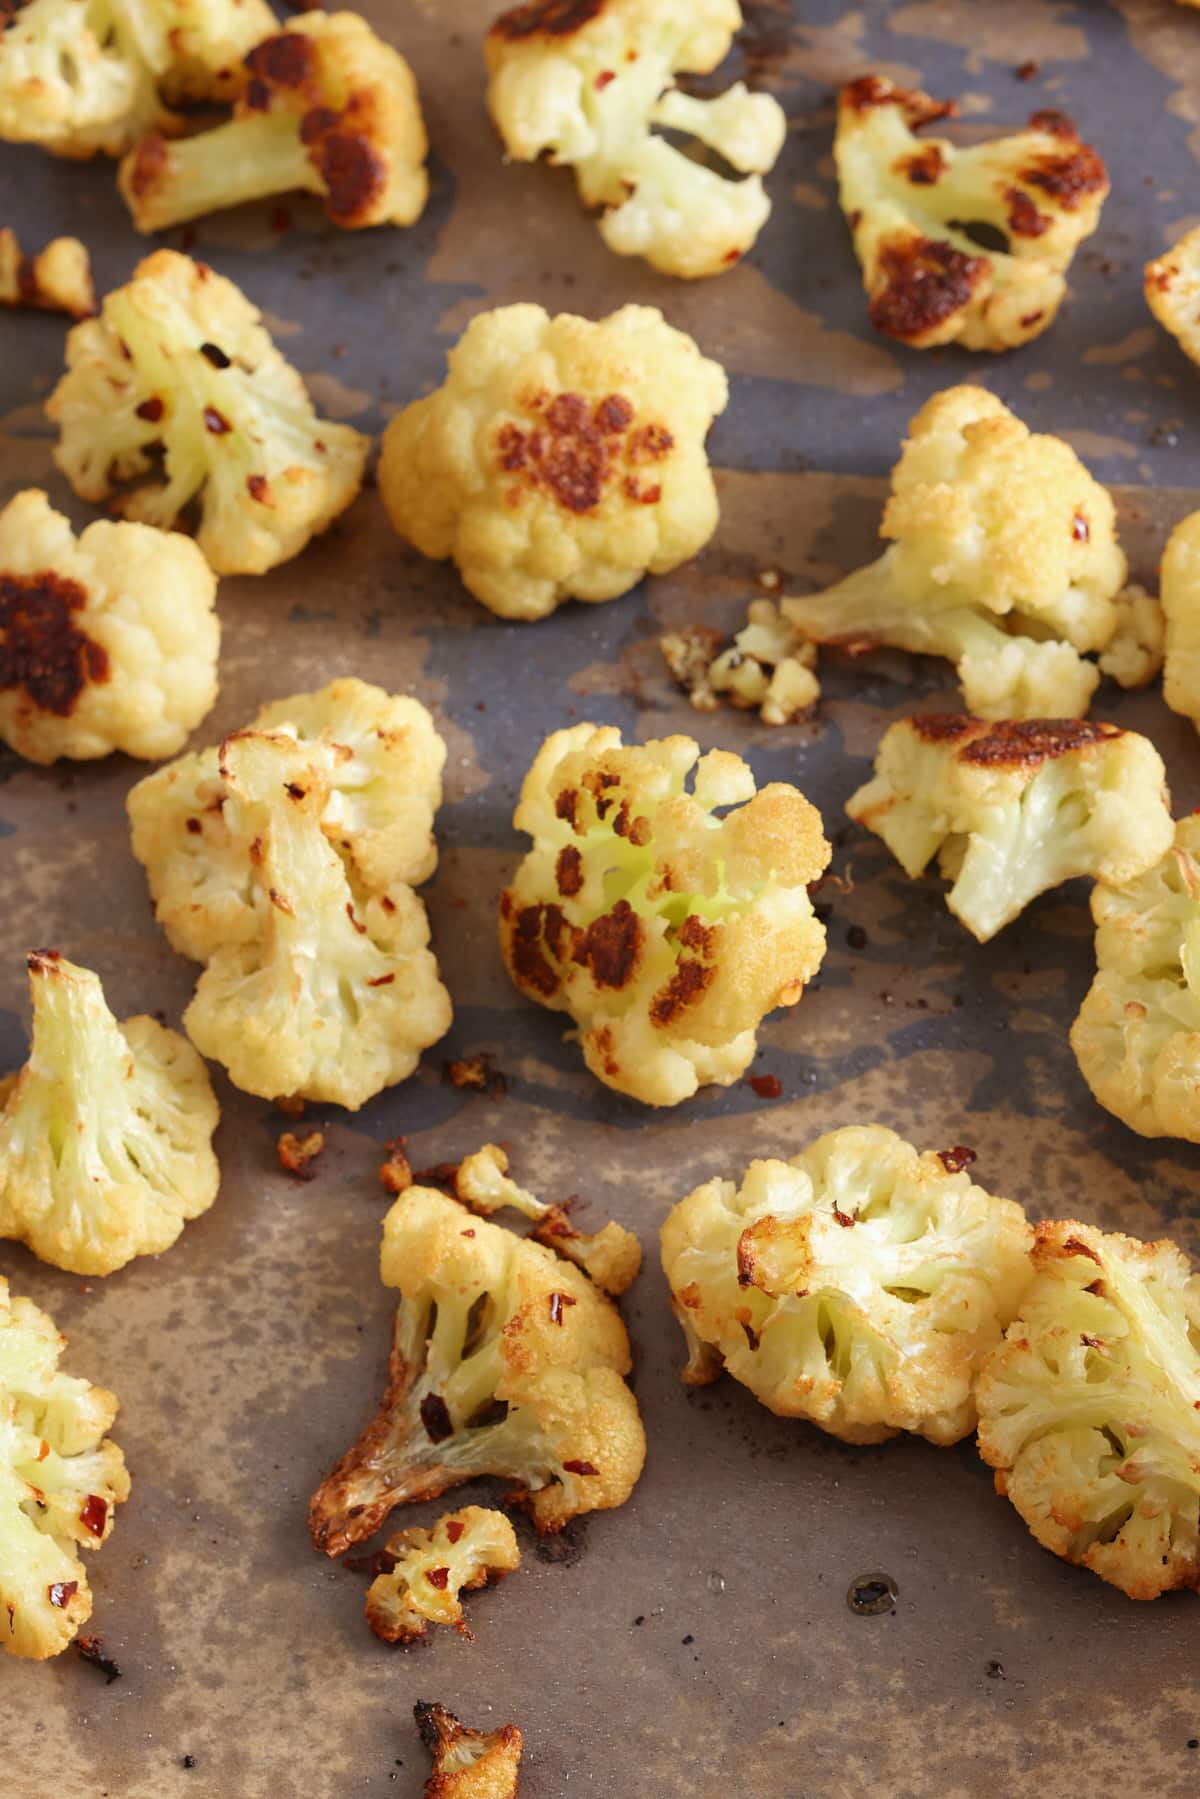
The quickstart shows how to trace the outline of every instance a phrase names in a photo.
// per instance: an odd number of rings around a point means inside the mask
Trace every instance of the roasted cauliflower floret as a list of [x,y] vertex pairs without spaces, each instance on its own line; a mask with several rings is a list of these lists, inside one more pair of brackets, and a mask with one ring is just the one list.
[[[81,240],[71,237],[56,237],[34,256],[23,255],[14,231],[0,227],[0,304],[63,312],[78,320],[91,316],[97,310],[88,252]],[[0,60],[2,56],[2,42],[0,38]]]
[[520,1556],[513,1527],[503,1512],[469,1505],[439,1519],[431,1529],[412,1528],[390,1538],[384,1553],[393,1566],[374,1579],[367,1594],[366,1617],[375,1635],[387,1642],[412,1642],[426,1637],[430,1623],[452,1626],[470,1640],[474,1636],[464,1619],[459,1593],[476,1590],[505,1577],[519,1566]]
[[138,524],[95,521],[76,540],[67,518],[52,509],[43,491],[26,489],[0,511],[0,738],[28,760],[48,764],[60,756],[87,760],[117,751],[151,760],[176,754],[216,700],[220,629],[215,609],[216,580],[203,556],[192,541]]
[[1162,256],[1147,264],[1144,273],[1144,291],[1148,306],[1159,323],[1176,338],[1185,354],[1195,363],[1200,363],[1200,225],[1185,234]]
[[111,1532],[115,1506],[129,1496],[130,1482],[120,1449],[105,1436],[119,1409],[114,1395],[57,1369],[65,1342],[50,1318],[28,1299],[10,1297],[7,1281],[0,1275],[0,1648],[22,1658],[45,1659],[64,1649],[91,1614],[91,1593],[77,1547],[96,1550]]
[[613,1220],[595,1234],[582,1233],[573,1226],[565,1207],[545,1203],[510,1178],[508,1157],[501,1147],[489,1144],[463,1160],[456,1171],[455,1190],[458,1198],[485,1217],[505,1208],[515,1209],[536,1223],[533,1238],[582,1268],[606,1292],[615,1297],[629,1289],[641,1269],[641,1246],[635,1235]]
[[707,430],[728,399],[725,372],[651,308],[628,305],[598,324],[567,313],[550,318],[539,305],[519,304],[478,316],[449,356],[449,374],[441,389],[405,408],[386,428],[379,470],[380,491],[394,528],[427,557],[453,560],[470,593],[502,617],[537,620],[569,598],[603,602],[624,593],[647,573],[664,574],[697,553],[716,530],[719,504],[703,446]]
[[118,157],[147,130],[178,131],[184,124],[163,102],[216,100],[228,93],[233,66],[256,41],[277,28],[267,0],[29,0],[6,17],[7,30],[0,34],[0,140],[35,143],[56,154],[84,160],[100,153]]
[[143,1015],[119,1025],[107,1007],[98,976],[47,950],[28,957],[33,1009],[31,1057],[19,1074],[0,1083],[0,1237],[25,1242],[41,1260],[80,1275],[108,1275],[138,1255],[157,1254],[173,1245],[185,1223],[211,1207],[219,1187],[219,1170],[211,1142],[220,1114],[205,1067],[193,1048],[177,1033]]
[[849,816],[881,836],[911,878],[919,877],[936,854],[940,873],[953,884],[946,897],[949,908],[982,943],[989,940],[1040,894],[1079,875],[1121,883],[1144,873],[1165,853],[1173,833],[1163,762],[1149,740],[1106,723],[1052,719],[992,724],[964,715],[927,714],[899,721],[883,735],[872,778],[846,804]]
[[487,1474],[518,1480],[538,1530],[551,1534],[582,1513],[620,1506],[627,1500],[641,1472],[646,1443],[636,1403],[623,1378],[631,1368],[628,1339],[616,1307],[581,1271],[537,1243],[476,1217],[454,1199],[416,1185],[400,1194],[385,1218],[381,1270],[384,1283],[400,1290],[388,1385],[380,1412],[315,1493],[308,1516],[315,1546],[333,1556],[372,1534],[397,1504],[435,1498],[456,1484]]
[[995,1471],[996,1491],[1007,1495],[1041,1544],[1065,1559],[1085,1566],[1135,1599],[1152,1599],[1173,1588],[1200,1589],[1200,1286],[1179,1248],[1167,1241],[1150,1244],[1069,1221],[1039,1224],[1032,1256],[1036,1272],[1004,1341],[985,1362],[978,1382],[979,1450]]
[[891,543],[880,558],[820,594],[786,597],[780,610],[807,638],[863,650],[882,644],[953,660],[969,708],[987,719],[1084,716],[1100,675],[1078,652],[1106,649],[1122,621],[1118,600],[1126,575],[1126,560],[1117,542],[1113,501],[1061,439],[1033,434],[987,390],[963,385],[935,395],[912,420],[880,531]]
[[737,755],[715,750],[701,757],[698,744],[683,735],[624,749],[617,729],[582,724],[548,737],[525,779],[513,823],[534,842],[500,902],[500,944],[512,978],[527,998],[573,1017],[590,1071],[607,1085],[651,1105],[676,1105],[706,1084],[730,1085],[742,1075],[755,1054],[757,1029],[766,1012],[796,1003],[823,960],[826,933],[814,914],[807,888],[823,872],[831,853],[817,812],[795,788],[776,782],[757,792],[752,771]]
[[255,45],[236,70],[234,115],[232,121],[174,143],[156,131],[143,138],[120,166],[119,185],[138,231],[151,232],[253,199],[303,190],[322,196],[329,220],[345,228],[413,224],[424,208],[429,187],[424,165],[427,143],[414,77],[407,62],[355,14],[309,12]]
[[691,1347],[690,1381],[715,1379],[722,1365],[777,1415],[805,1417],[846,1441],[870,1444],[909,1430],[942,1445],[959,1441],[975,1424],[973,1385],[978,1366],[1014,1315],[1029,1274],[1030,1230],[1021,1207],[975,1186],[963,1169],[975,1157],[963,1149],[923,1154],[881,1125],[834,1130],[790,1160],[754,1160],[740,1185],[714,1178],[673,1208],[661,1230],[662,1257],[674,1309]]
[[433,1770],[424,1788],[424,1799],[517,1799],[523,1735],[515,1725],[507,1725],[490,1732],[478,1732],[463,1725],[455,1715],[439,1704],[419,1700],[414,1707],[414,1715],[423,1743],[433,1759]]
[[1100,671],[1126,689],[1145,687],[1154,681],[1163,668],[1165,650],[1166,620],[1163,605],[1138,584],[1132,583],[1116,596],[1117,624],[1113,637],[1099,658]]
[[[511,158],[531,162],[548,153],[552,163],[574,166],[581,198],[589,209],[600,209],[599,228],[608,247],[621,255],[639,255],[667,274],[689,278],[716,274],[736,263],[753,245],[771,210],[761,177],[772,168],[786,140],[786,116],[775,99],[737,84],[716,98],[700,99],[675,87],[676,74],[707,74],[723,60],[743,19],[736,0],[589,0],[538,0],[500,15],[486,37],[489,109]],[[688,134],[717,153],[745,179],[731,181],[669,143],[654,126]]]
[[[54,460],[80,496],[92,502],[113,499],[128,516],[168,530],[191,503],[198,508],[197,542],[217,573],[261,573],[296,555],[353,501],[360,488],[369,440],[349,427],[318,419],[300,376],[283,358],[260,323],[260,314],[234,284],[184,255],[162,249],[140,262],[130,282],[106,296],[99,317],[74,327],[67,337],[67,369],[46,406],[60,432]],[[166,480],[148,479],[160,451]]]
[[[1060,111],[1035,111],[1025,132],[961,149],[947,139],[916,136],[920,126],[958,111],[954,102],[940,102],[872,75],[850,82],[840,93],[834,153],[842,202],[863,272],[872,324],[882,333],[921,349],[959,341],[968,350],[1004,351],[1035,338],[1053,322],[1066,291],[1066,272],[1080,242],[1095,230],[1110,185],[1103,160]],[[1001,235],[1005,248],[983,252],[967,228],[982,225]]]
[[739,709],[757,709],[763,723],[784,726],[812,708],[820,697],[816,648],[782,612],[777,602],[760,598],[749,603],[747,624],[728,641],[710,627],[694,626],[664,635],[658,642],[671,673],[699,712],[716,710],[723,698]]
[[1161,565],[1161,602],[1165,628],[1163,675],[1163,696],[1170,709],[1192,720],[1200,730],[1200,510],[1183,519],[1170,534]]

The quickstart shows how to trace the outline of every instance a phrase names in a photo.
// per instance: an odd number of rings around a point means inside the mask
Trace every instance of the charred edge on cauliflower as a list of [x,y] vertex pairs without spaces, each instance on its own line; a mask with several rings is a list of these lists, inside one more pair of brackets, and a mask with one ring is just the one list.
[[1112,741],[1126,734],[1120,728],[1107,722],[1081,719],[1044,719],[998,722],[957,751],[959,760],[970,765],[984,767],[1035,767],[1096,743]]
[[941,118],[957,116],[959,108],[954,100],[936,100],[919,90],[906,90],[879,76],[868,75],[846,84],[841,93],[842,102],[858,113],[865,113],[878,106],[893,105],[902,110],[907,124],[912,130]]
[[516,504],[525,490],[545,491],[564,508],[580,515],[597,509],[608,488],[620,481],[625,498],[652,505],[661,499],[661,482],[642,484],[639,469],[662,462],[674,448],[674,437],[664,425],[650,421],[633,429],[636,409],[626,396],[612,392],[592,406],[578,393],[564,392],[552,397],[536,394],[527,400],[528,411],[540,415],[540,421],[528,430],[510,421],[499,428],[495,442],[497,466],[502,473],[516,477],[508,491],[509,504]]
[[968,255],[946,242],[901,231],[880,246],[879,265],[885,283],[869,302],[870,322],[883,334],[903,339],[920,337],[965,307],[978,287],[987,279],[991,265],[987,257]]
[[48,570],[28,577],[0,572],[0,690],[22,689],[37,708],[68,718],[87,684],[105,683],[112,677],[108,652],[79,629],[73,615],[86,609],[88,596],[81,583]]
[[512,8],[495,20],[490,29],[490,35],[502,40],[517,41],[540,35],[555,38],[570,37],[604,12],[606,0],[531,0],[531,3]]
[[[455,1799],[460,1792],[465,1799],[472,1793],[480,1799],[515,1799],[518,1788],[518,1772],[522,1751],[522,1734],[515,1725],[506,1725],[493,1732],[479,1732],[464,1726],[454,1714],[438,1703],[419,1701],[414,1705],[414,1717],[424,1746],[433,1758],[434,1768],[425,1788],[425,1799]],[[486,1788],[478,1783],[485,1769],[493,1777]]]

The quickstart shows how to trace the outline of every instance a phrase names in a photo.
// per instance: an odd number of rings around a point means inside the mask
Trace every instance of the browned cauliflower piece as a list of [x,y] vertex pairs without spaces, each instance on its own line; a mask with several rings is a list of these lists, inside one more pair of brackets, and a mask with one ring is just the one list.
[[413,1711],[425,1747],[433,1757],[434,1767],[424,1789],[424,1799],[517,1799],[523,1735],[515,1725],[506,1725],[492,1732],[478,1732],[463,1725],[455,1715],[439,1704],[418,1700]]
[[749,603],[746,624],[728,641],[710,627],[694,626],[666,634],[658,641],[668,668],[697,711],[714,711],[724,699],[738,709],[757,709],[763,724],[787,725],[811,709],[821,696],[816,670],[817,648],[782,612],[778,602],[760,598]]
[[519,1567],[520,1555],[513,1527],[504,1513],[474,1505],[441,1517],[431,1529],[413,1528],[391,1537],[383,1553],[390,1566],[373,1579],[366,1598],[366,1618],[374,1634],[383,1641],[408,1643],[426,1638],[430,1622],[453,1627],[470,1641],[474,1636],[464,1619],[459,1594],[499,1581]]

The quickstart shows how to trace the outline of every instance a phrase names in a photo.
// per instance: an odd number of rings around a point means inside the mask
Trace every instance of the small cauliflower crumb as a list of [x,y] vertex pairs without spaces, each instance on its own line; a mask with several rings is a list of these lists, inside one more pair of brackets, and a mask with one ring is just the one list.
[[821,695],[816,671],[817,649],[771,600],[759,599],[749,603],[747,624],[728,641],[710,627],[694,626],[662,636],[658,642],[670,671],[697,711],[715,711],[723,697],[740,709],[757,709],[763,723],[776,726],[788,724],[812,709]]
[[325,1134],[319,1130],[314,1130],[300,1137],[290,1132],[282,1133],[277,1142],[277,1151],[281,1169],[301,1181],[308,1182],[315,1178],[316,1173],[315,1162],[325,1149]]
[[63,312],[77,320],[91,316],[97,309],[88,251],[78,238],[60,237],[49,242],[42,251],[32,256],[23,255],[14,231],[0,227],[0,304]]
[[509,1724],[490,1732],[479,1732],[464,1726],[456,1716],[440,1704],[418,1701],[414,1707],[414,1715],[423,1743],[433,1758],[433,1770],[424,1788],[424,1799],[517,1799],[522,1743],[521,1730]]
[[629,1289],[641,1269],[641,1245],[634,1234],[612,1220],[594,1234],[584,1234],[574,1227],[565,1207],[544,1203],[510,1178],[508,1157],[501,1147],[489,1144],[463,1160],[455,1174],[455,1191],[458,1198],[484,1217],[504,1208],[516,1209],[536,1223],[533,1238],[583,1269],[606,1292],[614,1297]]
[[383,1553],[393,1566],[373,1579],[366,1598],[366,1617],[372,1632],[383,1641],[409,1643],[427,1637],[430,1622],[453,1627],[469,1641],[474,1635],[465,1621],[459,1595],[499,1581],[519,1567],[520,1555],[513,1526],[502,1512],[472,1505],[441,1517],[431,1529],[411,1528],[390,1538]]

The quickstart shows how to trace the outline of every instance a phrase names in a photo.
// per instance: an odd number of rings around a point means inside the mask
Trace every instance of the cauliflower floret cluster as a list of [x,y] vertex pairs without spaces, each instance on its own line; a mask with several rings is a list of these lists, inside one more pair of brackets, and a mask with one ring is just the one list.
[[1041,1544],[1065,1559],[1085,1566],[1135,1599],[1152,1599],[1173,1588],[1200,1589],[1200,1285],[1183,1254],[1169,1241],[1147,1244],[1072,1221],[1039,1224],[1033,1251],[1035,1273],[1004,1343],[986,1362],[978,1383],[979,1450],[995,1472],[996,1489],[1009,1498]]
[[1162,256],[1147,264],[1144,273],[1144,293],[1150,310],[1165,330],[1175,337],[1186,355],[1195,363],[1200,363],[1200,227],[1195,227],[1184,235]]
[[391,1537],[383,1554],[392,1565],[374,1579],[367,1593],[366,1616],[371,1629],[382,1641],[407,1643],[427,1637],[430,1622],[453,1627],[469,1640],[474,1637],[463,1616],[460,1592],[478,1590],[518,1569],[520,1556],[513,1527],[503,1512],[469,1505],[439,1519],[431,1529],[413,1528]]
[[449,356],[449,375],[441,388],[398,413],[386,430],[379,469],[379,487],[394,528],[429,558],[452,558],[467,588],[492,611],[506,618],[539,619],[569,598],[603,602],[624,593],[647,573],[664,574],[700,551],[717,527],[718,502],[704,447],[707,430],[728,399],[726,374],[655,309],[627,305],[600,323],[520,303],[478,316]]
[[37,951],[28,958],[34,1018],[30,1059],[19,1074],[0,1083],[0,1237],[25,1242],[41,1260],[80,1275],[107,1275],[139,1255],[161,1253],[175,1242],[185,1223],[211,1207],[219,1186],[219,1170],[211,1141],[220,1115],[204,1063],[182,1036],[144,1015],[119,1025],[106,1005],[99,977],[50,951]]
[[424,163],[428,146],[413,73],[406,61],[355,14],[309,12],[255,45],[236,71],[234,115],[230,122],[173,144],[157,131],[146,136],[122,163],[118,182],[138,231],[151,232],[251,200],[302,190],[321,196],[330,222],[345,228],[413,224],[423,210],[429,189]]
[[0,40],[0,140],[35,143],[58,155],[85,160],[99,153],[120,157],[146,130],[179,131],[185,122],[164,103],[218,100],[228,93],[233,65],[261,38],[277,28],[267,0],[29,0],[8,15]]
[[1063,440],[1031,433],[999,400],[982,388],[963,385],[937,394],[916,415],[896,469],[880,532],[892,543],[880,558],[821,594],[785,598],[781,610],[808,638],[865,650],[881,644],[953,660],[970,711],[989,719],[1084,716],[1099,679],[1098,670],[1079,653],[1107,649],[1123,619],[1117,601],[1126,577],[1126,561],[1116,539],[1114,503]]
[[356,1109],[387,1085],[411,1075],[423,1050],[447,1032],[452,1015],[432,951],[425,908],[413,889],[437,864],[431,821],[440,799],[445,747],[422,705],[352,679],[269,705],[250,725],[215,748],[182,758],[139,783],[128,797],[134,853],[146,868],[159,922],[179,952],[207,964],[183,1023],[199,1050],[225,1063],[235,1084],[262,1097],[323,1099]]
[[91,1597],[86,1574],[76,1548],[97,1549],[112,1531],[115,1505],[127,1499],[131,1486],[120,1449],[106,1436],[119,1408],[114,1394],[59,1371],[57,1365],[65,1343],[51,1319],[27,1298],[11,1298],[7,1281],[0,1275],[0,1649],[19,1657],[41,1660],[62,1652],[91,1614]]
[[424,1799],[516,1799],[523,1742],[519,1728],[510,1724],[489,1732],[478,1732],[464,1725],[454,1714],[439,1704],[419,1700],[414,1707],[414,1715],[424,1746],[433,1758],[433,1770],[424,1788]]
[[[1066,273],[1079,243],[1095,230],[1110,185],[1104,163],[1062,112],[1036,111],[1024,132],[962,149],[946,139],[916,136],[918,127],[956,112],[957,107],[873,75],[850,82],[840,93],[834,152],[842,204],[864,274],[871,321],[878,331],[921,349],[956,342],[971,350],[1003,351],[1031,340],[1051,324],[1066,292]],[[983,226],[1000,235],[1004,248],[984,252],[968,228]]]
[[[74,327],[66,340],[67,370],[45,408],[60,432],[54,461],[81,497],[95,503],[113,498],[127,516],[168,530],[192,503],[198,510],[197,542],[217,573],[261,573],[296,555],[351,503],[360,489],[369,440],[350,427],[319,419],[298,373],[281,356],[260,321],[260,314],[234,284],[186,256],[164,249],[141,261],[129,283],[106,296],[99,317]],[[150,478],[160,452],[166,481]]]
[[500,901],[500,945],[513,980],[530,1000],[573,1017],[588,1068],[607,1085],[651,1105],[676,1105],[705,1084],[729,1085],[743,1074],[755,1054],[757,1029],[766,1012],[795,1004],[822,961],[826,938],[807,893],[830,859],[819,815],[798,790],[778,782],[757,791],[752,771],[740,757],[717,749],[701,757],[698,744],[684,735],[624,748],[617,729],[582,724],[548,737],[525,778],[514,822],[534,843]]
[[543,1202],[510,1178],[508,1157],[502,1148],[489,1143],[460,1163],[454,1176],[457,1197],[484,1217],[508,1207],[535,1221],[534,1239],[582,1268],[598,1286],[613,1297],[625,1292],[637,1277],[641,1264],[641,1246],[635,1235],[613,1220],[594,1235],[577,1231],[564,1207]]
[[975,1157],[965,1149],[923,1154],[881,1125],[830,1132],[793,1159],[752,1162],[741,1185],[714,1178],[676,1205],[662,1227],[662,1256],[674,1307],[692,1352],[686,1379],[698,1384],[715,1378],[723,1366],[778,1415],[805,1417],[847,1442],[874,1443],[908,1430],[941,1445],[959,1441],[975,1424],[974,1380],[983,1356],[999,1342],[1029,1278],[1028,1250],[1033,1237],[1021,1207],[977,1187],[963,1170]]
[[[639,255],[667,274],[688,278],[718,274],[750,250],[771,211],[761,177],[773,167],[786,139],[786,116],[776,100],[737,84],[716,98],[699,99],[675,87],[676,74],[707,74],[724,59],[743,18],[735,0],[534,0],[497,18],[486,39],[489,109],[511,158],[530,162],[548,153],[552,162],[574,166],[582,203],[600,211],[599,230],[609,248],[622,255]],[[655,126],[688,134],[714,151],[745,179],[732,181],[681,151],[654,130]]]
[[1200,510],[1182,520],[1170,534],[1161,565],[1161,604],[1165,627],[1163,674],[1163,696],[1169,708],[1190,719],[1200,728]]
[[757,709],[763,724],[784,726],[811,709],[820,698],[816,647],[782,612],[779,603],[761,598],[749,603],[747,624],[728,641],[710,627],[694,626],[662,636],[659,644],[671,673],[698,711],[716,711],[723,698],[739,709]]
[[66,518],[52,509],[43,491],[26,489],[0,511],[0,738],[28,760],[48,764],[60,756],[86,760],[118,751],[147,760],[175,755],[216,698],[220,629],[215,610],[216,581],[203,555],[192,541],[138,524],[95,521],[76,539]]
[[[383,1283],[400,1290],[387,1390],[379,1414],[321,1485],[310,1505],[309,1520],[315,1547],[333,1556],[371,1535],[396,1505],[436,1497],[452,1486],[486,1474],[517,1480],[539,1531],[553,1534],[579,1514],[620,1506],[629,1498],[644,1462],[645,1438],[636,1402],[624,1379],[631,1366],[628,1338],[616,1307],[582,1272],[541,1245],[481,1219],[441,1192],[413,1185],[399,1196],[385,1218],[381,1266]],[[497,1405],[508,1408],[496,1421],[489,1421]]]
[[78,238],[56,237],[34,256],[23,255],[14,231],[0,227],[0,304],[19,307],[63,312],[78,320],[91,316],[97,309],[88,250]]
[[946,905],[982,943],[989,940],[1039,894],[1080,875],[1117,883],[1132,880],[1155,864],[1171,844],[1173,828],[1162,760],[1148,739],[1102,722],[1051,719],[992,724],[964,715],[927,714],[899,721],[883,735],[872,778],[846,804],[849,816],[882,837],[910,877],[919,877],[936,854],[940,873],[952,883]]

